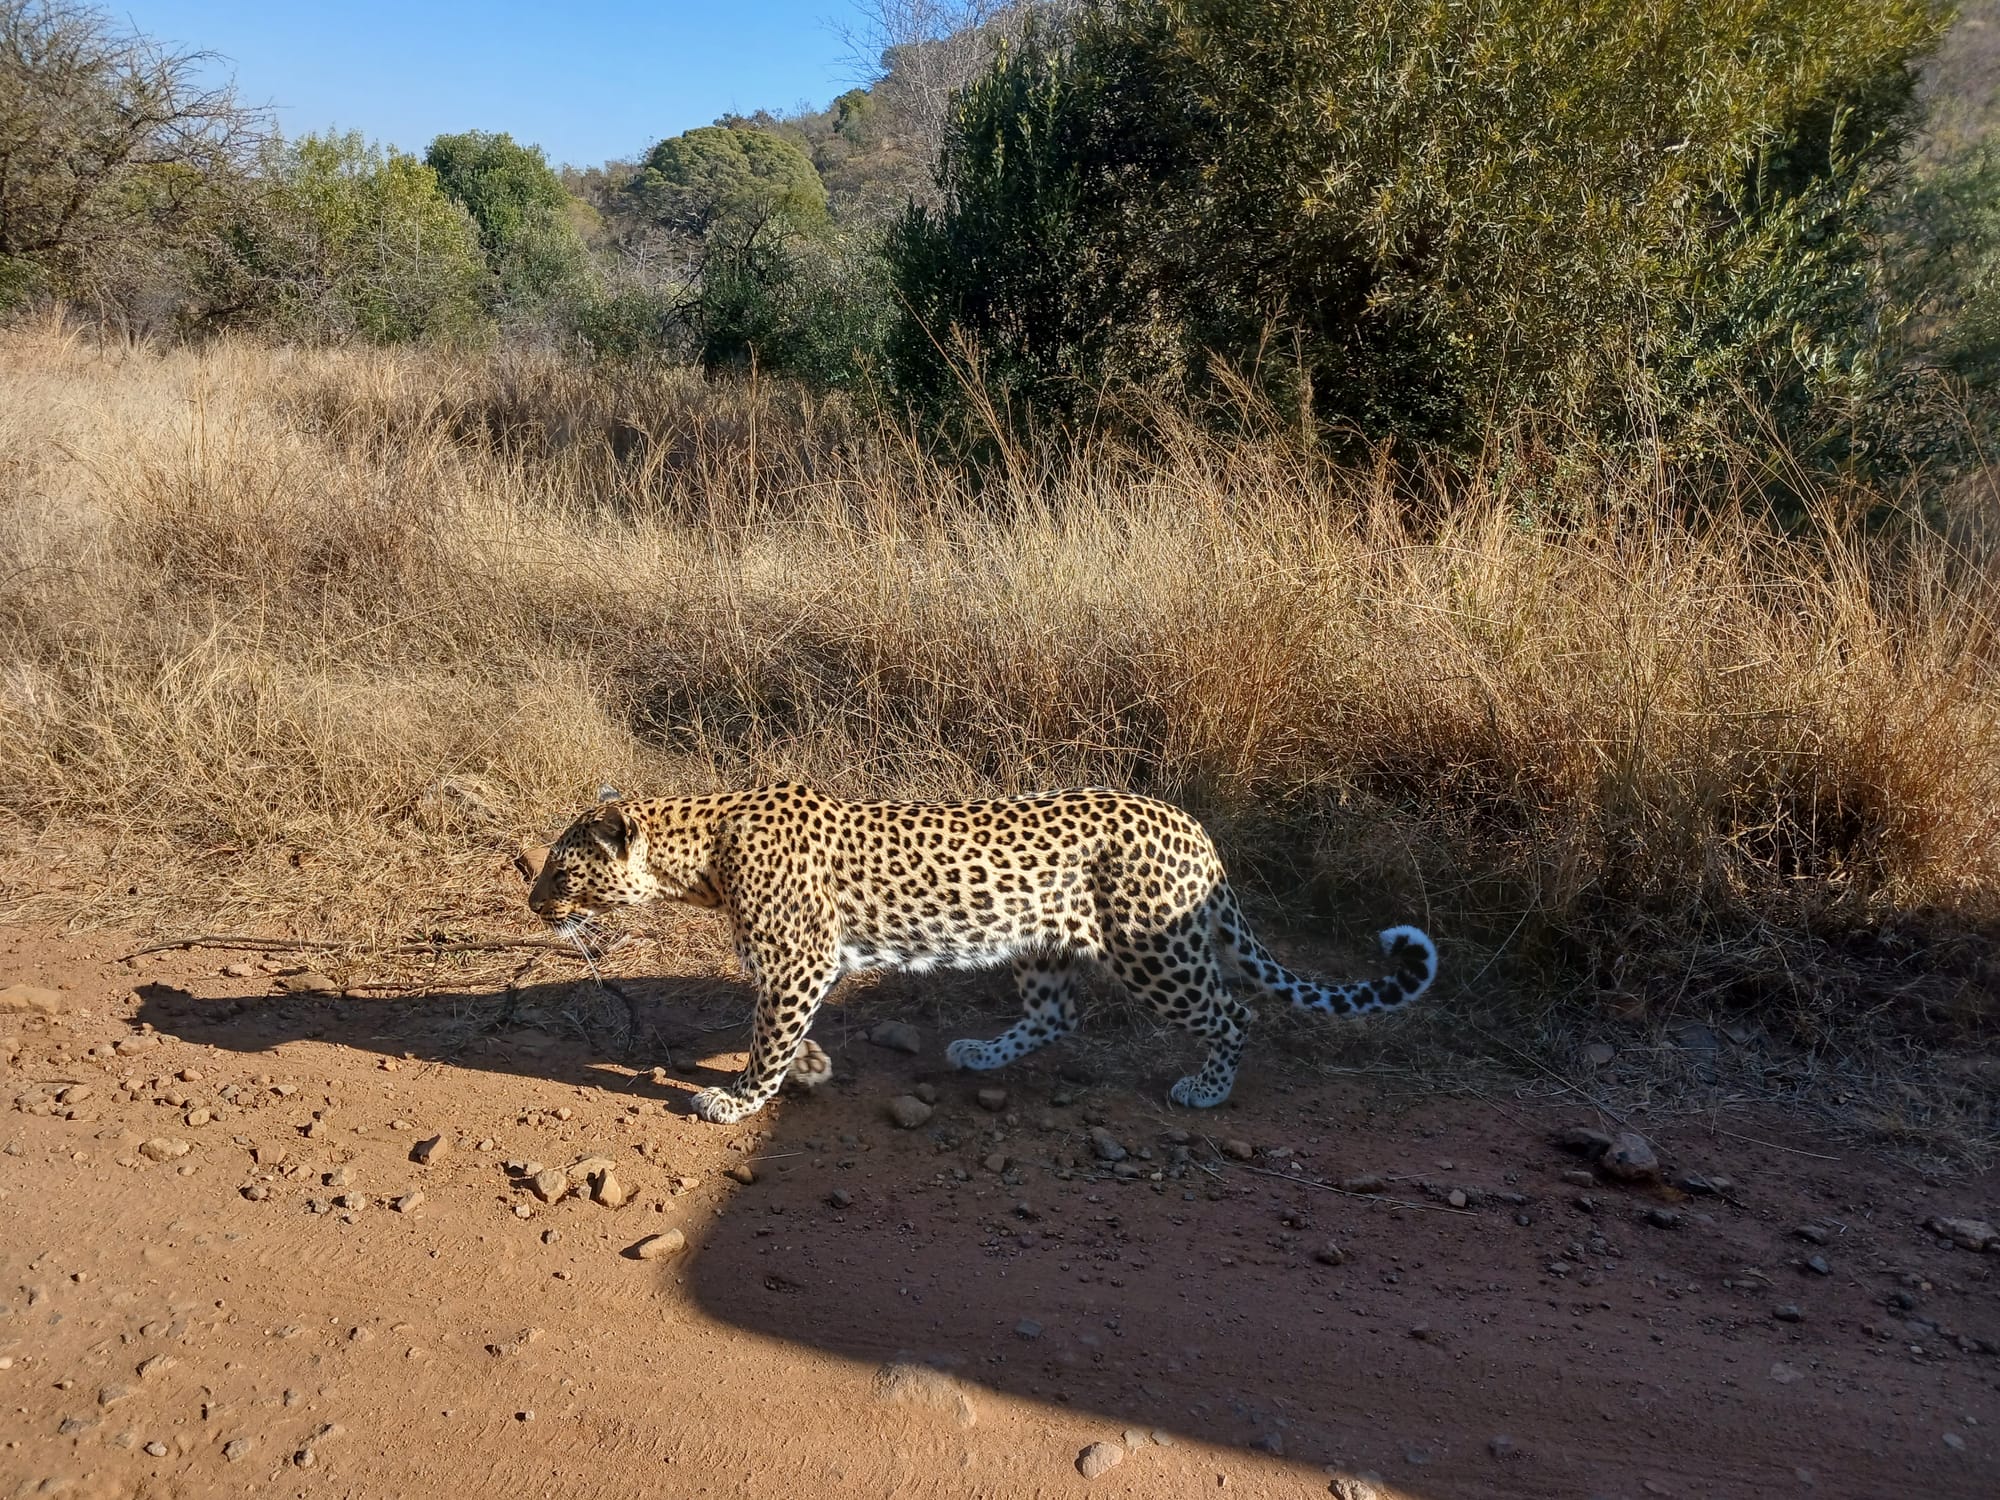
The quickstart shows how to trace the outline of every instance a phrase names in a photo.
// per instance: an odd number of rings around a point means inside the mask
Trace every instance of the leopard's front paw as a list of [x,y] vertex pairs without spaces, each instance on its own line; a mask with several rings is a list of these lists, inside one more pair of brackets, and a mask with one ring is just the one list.
[[690,1101],[691,1112],[698,1118],[710,1123],[726,1124],[735,1122],[754,1112],[755,1107],[734,1090],[726,1087],[716,1087],[698,1091]]
[[833,1073],[833,1065],[830,1057],[820,1045],[809,1039],[801,1042],[788,1071],[786,1084],[795,1089],[809,1091],[817,1088],[829,1081]]
[[1214,1108],[1229,1097],[1233,1080],[1224,1081],[1219,1084],[1200,1075],[1189,1075],[1177,1080],[1169,1090],[1170,1099],[1176,1104],[1191,1108]]
[[945,1054],[948,1062],[955,1068],[979,1071],[991,1070],[1000,1066],[1010,1059],[1004,1055],[996,1055],[999,1051],[992,1043],[977,1039],[959,1039],[948,1044]]

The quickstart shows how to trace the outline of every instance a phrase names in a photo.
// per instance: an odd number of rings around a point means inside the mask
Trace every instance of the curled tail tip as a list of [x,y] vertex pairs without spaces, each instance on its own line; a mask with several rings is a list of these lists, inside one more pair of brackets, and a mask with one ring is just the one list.
[[1416,999],[1428,989],[1437,972],[1438,958],[1436,945],[1429,935],[1420,928],[1410,925],[1403,925],[1382,930],[1377,937],[1385,954],[1398,963],[1400,973],[1408,973],[1417,980],[1416,988],[1405,995],[1402,1002],[1406,1004]]

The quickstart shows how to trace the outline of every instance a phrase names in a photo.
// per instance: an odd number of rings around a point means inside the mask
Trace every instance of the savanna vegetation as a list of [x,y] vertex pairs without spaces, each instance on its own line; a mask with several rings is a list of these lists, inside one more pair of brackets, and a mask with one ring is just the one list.
[[86,8],[0,0],[0,591],[0,792],[15,909],[378,938],[496,919],[518,901],[495,872],[602,783],[672,790],[802,775],[841,793],[947,794],[1105,780],[1176,798],[1210,818],[1248,885],[1347,931],[1413,915],[1442,934],[1460,990],[1518,1005],[1581,996],[1641,1018],[1749,1007],[1801,1037],[1988,1027],[2000,1010],[2000,604],[1986,454],[2000,348],[2000,227],[1972,63],[1931,0],[1763,0],[1763,4],[1424,0],[881,7],[873,79],[814,114],[728,118],[582,169],[495,132],[440,135],[421,158],[340,134],[281,139],[197,66]]

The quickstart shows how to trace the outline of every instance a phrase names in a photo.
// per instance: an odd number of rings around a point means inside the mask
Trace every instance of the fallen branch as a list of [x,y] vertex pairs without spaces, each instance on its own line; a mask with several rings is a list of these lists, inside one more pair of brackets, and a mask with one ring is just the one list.
[[[203,948],[264,952],[336,952],[360,946],[373,955],[420,955],[517,950],[548,951],[580,956],[574,944],[554,939],[480,939],[444,942],[406,942],[373,948],[349,942],[284,940],[225,935],[204,935],[150,946],[122,956],[121,961],[161,952]],[[623,946],[630,934],[622,934],[609,946],[597,952],[603,957]]]
[[1473,1217],[1478,1216],[1471,1210],[1418,1201],[1385,1197],[1380,1194],[1354,1191],[1298,1174],[1275,1171],[1236,1161],[1228,1161],[1230,1169],[1244,1171],[1273,1178],[1282,1181],[1311,1187],[1337,1194],[1398,1207]]

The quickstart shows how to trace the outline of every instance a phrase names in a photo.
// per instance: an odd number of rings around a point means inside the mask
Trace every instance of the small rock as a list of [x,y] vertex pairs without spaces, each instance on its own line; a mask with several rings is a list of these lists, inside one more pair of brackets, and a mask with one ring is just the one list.
[[985,1169],[996,1174],[1004,1171],[1008,1165],[1008,1158],[1002,1153],[996,1152],[988,1154],[981,1162]]
[[747,1163],[735,1163],[725,1170],[724,1175],[744,1186],[754,1185],[757,1180],[757,1175],[753,1167]]
[[299,1468],[312,1468],[316,1463],[316,1455],[311,1446],[301,1448],[294,1453],[292,1462]]
[[1657,1180],[1660,1174],[1660,1165],[1651,1144],[1635,1133],[1626,1131],[1614,1138],[1609,1148],[1599,1160],[1598,1165],[1608,1175],[1621,1181],[1638,1182]]
[[1039,1338],[1043,1331],[1042,1324],[1032,1319],[1023,1319],[1015,1325],[1015,1333],[1023,1339],[1031,1341]]
[[630,1193],[612,1171],[606,1170],[594,1179],[591,1191],[592,1202],[614,1210],[622,1207],[629,1199]]
[[1504,1435],[1497,1435],[1489,1439],[1487,1446],[1490,1456],[1497,1460],[1504,1460],[1514,1456],[1518,1451],[1517,1445],[1511,1437]]
[[1954,1432],[1945,1432],[1942,1436],[1942,1440],[1945,1446],[1956,1452],[1963,1451],[1966,1445],[1963,1437]]
[[887,1103],[887,1115],[897,1127],[904,1129],[916,1129],[930,1120],[934,1112],[932,1106],[913,1095],[896,1096]]
[[338,988],[330,977],[316,970],[307,970],[300,973],[280,977],[277,982],[279,989],[288,993],[330,993]]
[[1095,1442],[1082,1449],[1076,1461],[1077,1470],[1087,1479],[1095,1479],[1121,1463],[1125,1457],[1124,1449],[1115,1442]]
[[409,1154],[412,1161],[420,1165],[428,1165],[447,1152],[448,1146],[442,1134],[416,1142]]
[[1795,1228],[1794,1232],[1796,1236],[1817,1246],[1825,1246],[1830,1243],[1831,1236],[1828,1230],[1818,1224],[1805,1224]]
[[1679,1211],[1663,1207],[1655,1207],[1647,1210],[1644,1217],[1648,1224],[1664,1229],[1676,1229],[1682,1226],[1685,1218]]
[[162,1353],[151,1356],[140,1363],[136,1368],[136,1372],[143,1380],[172,1367],[177,1361],[170,1355]]
[[270,1189],[267,1185],[258,1183],[244,1185],[240,1190],[242,1195],[246,1200],[256,1202],[266,1201],[270,1196]]
[[1804,1268],[1814,1274],[1822,1276],[1830,1275],[1830,1266],[1825,1257],[1815,1254],[1804,1261]]
[[344,1165],[325,1174],[322,1179],[324,1186],[336,1188],[344,1188],[353,1184],[355,1177],[351,1167]]
[[1773,1308],[1772,1317],[1778,1321],[1789,1323],[1797,1323],[1803,1321],[1803,1313],[1799,1306],[1792,1304],[1784,1304]]
[[1462,1189],[1452,1189],[1446,1194],[1447,1205],[1456,1209],[1463,1209],[1467,1207],[1469,1200],[1467,1195]]
[[874,1393],[877,1399],[890,1404],[904,1404],[928,1407],[950,1417],[962,1428],[969,1429],[976,1424],[976,1413],[968,1396],[949,1376],[927,1366],[898,1362],[883,1367],[874,1380]]
[[191,1148],[189,1143],[162,1137],[156,1137],[143,1142],[138,1149],[140,1154],[155,1162],[162,1162],[186,1156]]
[[1783,1362],[1775,1362],[1770,1367],[1769,1376],[1775,1382],[1781,1385],[1790,1385],[1796,1383],[1803,1378],[1802,1373],[1795,1367]]
[[190,1127],[198,1128],[210,1122],[213,1117],[212,1113],[207,1107],[197,1107],[188,1111],[184,1117],[184,1123]]
[[1128,1155],[1126,1148],[1103,1126],[1091,1128],[1089,1138],[1094,1155],[1102,1161],[1111,1162],[1123,1161]]
[[247,1455],[254,1443],[250,1437],[236,1437],[223,1444],[222,1453],[226,1460],[233,1463],[239,1461]]
[[1376,1194],[1384,1191],[1387,1186],[1386,1179],[1379,1174],[1370,1173],[1350,1176],[1341,1180],[1338,1185],[1342,1191],[1357,1194]]
[[154,1457],[165,1457],[169,1450],[166,1444],[156,1439],[145,1444],[143,1451]]
[[920,1083],[910,1091],[920,1100],[927,1105],[935,1105],[938,1098],[938,1092],[934,1085],[927,1083]]
[[552,1204],[557,1202],[569,1192],[570,1184],[567,1174],[559,1168],[548,1168],[533,1174],[530,1180],[530,1187],[535,1196],[545,1203]]
[[1610,1150],[1613,1144],[1613,1138],[1601,1131],[1587,1127],[1572,1127],[1558,1134],[1555,1143],[1562,1149],[1590,1160],[1596,1160]]
[[224,965],[221,971],[223,976],[235,979],[245,979],[255,977],[259,972],[254,964],[239,961]]
[[337,1196],[334,1200],[335,1206],[353,1212],[364,1211],[369,1205],[369,1199],[365,1194],[353,1193],[347,1193]]
[[899,1021],[881,1021],[867,1033],[867,1039],[870,1043],[887,1049],[913,1055],[922,1051],[922,1036],[914,1026]]
[[1254,1155],[1254,1149],[1250,1143],[1239,1138],[1227,1138],[1221,1144],[1222,1154],[1239,1161],[1250,1161]]
[[1313,1253],[1314,1260],[1327,1266],[1338,1266],[1344,1264],[1347,1258],[1345,1253],[1335,1241],[1330,1239],[1323,1242]]
[[1591,1068],[1601,1068],[1607,1066],[1616,1059],[1616,1050],[1609,1044],[1598,1042],[1587,1045],[1583,1050],[1581,1055],[1584,1063]]
[[670,1229],[662,1233],[645,1237],[633,1246],[630,1253],[637,1259],[650,1261],[669,1257],[677,1254],[685,1248],[685,1235],[680,1229]]
[[25,984],[13,984],[0,989],[0,1012],[34,1012],[46,1015],[59,1015],[69,1008],[69,1000],[58,991]]
[[976,1100],[980,1107],[988,1112],[997,1113],[1004,1111],[1009,1097],[1006,1089],[997,1087],[981,1088],[977,1093]]
[[844,1209],[850,1207],[853,1201],[853,1194],[845,1188],[835,1188],[829,1195],[829,1204],[836,1209]]
[[1149,1439],[1146,1430],[1128,1426],[1121,1434],[1122,1446],[1131,1452],[1148,1445]]
[[392,1205],[395,1212],[405,1214],[412,1212],[423,1204],[425,1196],[421,1190],[412,1190],[394,1199]]
[[1925,1227],[1960,1248],[1976,1252],[1983,1252],[2000,1246],[2000,1233],[1988,1222],[1969,1218],[1936,1216],[1926,1221]]

